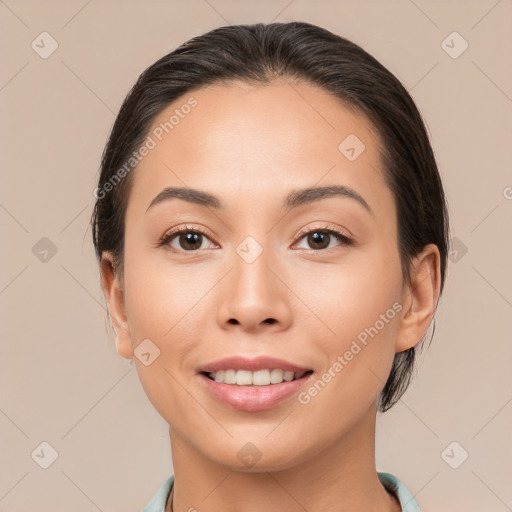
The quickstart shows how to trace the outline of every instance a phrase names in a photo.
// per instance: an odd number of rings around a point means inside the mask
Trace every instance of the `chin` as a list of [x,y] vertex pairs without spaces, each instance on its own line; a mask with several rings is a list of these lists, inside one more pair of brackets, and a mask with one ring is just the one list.
[[[225,446],[217,445],[218,451],[214,453],[208,453],[210,446],[204,453],[209,459],[220,465],[225,466],[228,470],[246,473],[256,473],[285,470],[304,462],[309,458],[306,452],[298,452],[296,443],[285,444],[266,441],[264,439],[260,440],[250,441],[246,436],[245,440],[232,442]],[[227,456],[227,454],[234,454],[234,456]]]

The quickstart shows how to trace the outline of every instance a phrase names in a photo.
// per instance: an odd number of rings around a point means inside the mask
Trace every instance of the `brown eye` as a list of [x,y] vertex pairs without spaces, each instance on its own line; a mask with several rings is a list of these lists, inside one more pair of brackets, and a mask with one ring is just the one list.
[[202,244],[202,240],[203,236],[201,233],[193,232],[183,232],[178,234],[178,242],[181,248],[185,250],[195,250],[200,248]]
[[352,241],[351,239],[339,232],[332,229],[315,229],[307,232],[303,232],[300,240],[305,240],[307,244],[307,247],[298,247],[300,248],[316,250],[320,251],[326,249],[330,249],[336,246],[331,244],[338,242],[338,245],[351,245]]
[[311,247],[315,249],[324,249],[328,247],[331,239],[331,234],[324,232],[316,231],[307,235],[307,240]]
[[208,244],[207,243],[205,248],[203,242],[207,240],[211,241],[206,234],[197,229],[185,228],[177,229],[164,235],[159,244],[161,246],[167,246],[171,249],[177,252],[191,252],[207,248]]

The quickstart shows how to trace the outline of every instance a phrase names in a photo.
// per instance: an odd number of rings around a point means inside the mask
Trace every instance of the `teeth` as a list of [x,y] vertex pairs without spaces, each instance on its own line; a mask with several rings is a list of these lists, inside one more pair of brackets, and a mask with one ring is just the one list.
[[250,385],[253,383],[252,380],[252,372],[244,370],[238,370],[236,374],[236,384],[239,385]]
[[222,370],[215,372],[209,372],[209,377],[218,382],[243,386],[253,385],[257,386],[261,386],[273,384],[278,384],[284,381],[291,381],[301,378],[306,372],[295,373],[291,371],[284,371],[280,369],[266,369],[255,371],[228,369],[230,370]]

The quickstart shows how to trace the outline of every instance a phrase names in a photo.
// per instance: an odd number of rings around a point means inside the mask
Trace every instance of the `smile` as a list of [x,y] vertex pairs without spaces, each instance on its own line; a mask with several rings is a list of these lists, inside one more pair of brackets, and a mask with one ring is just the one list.
[[[296,395],[305,386],[313,374],[312,370],[299,373],[292,373],[292,380],[285,380],[285,374],[288,379],[290,374],[281,370],[259,370],[254,372],[241,370],[225,370],[223,376],[220,371],[213,374],[218,378],[222,376],[223,382],[215,380],[205,372],[197,374],[207,394],[221,404],[235,410],[250,412],[257,412],[269,410],[283,403],[288,399]],[[276,382],[279,377],[280,382],[261,384],[254,383],[255,378],[257,383],[269,380],[271,373]],[[223,381],[227,379],[232,379],[235,375],[237,383],[228,384]],[[239,375],[241,384],[238,383]],[[297,404],[293,400],[291,404]]]

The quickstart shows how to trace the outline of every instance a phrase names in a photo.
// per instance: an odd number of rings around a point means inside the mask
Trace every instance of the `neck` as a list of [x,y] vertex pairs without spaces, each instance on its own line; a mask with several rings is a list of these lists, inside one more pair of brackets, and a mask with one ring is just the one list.
[[[290,512],[318,512],[328,510],[370,510],[378,512],[399,512],[401,508],[396,498],[387,492],[379,480],[375,465],[375,408],[370,408],[367,415],[348,432],[334,443],[292,467],[267,471],[243,471],[220,464],[206,457],[177,432],[170,428],[170,436],[175,479],[172,500],[168,501],[167,512],[181,512],[206,509],[210,512],[267,512],[273,510],[286,510]],[[296,451],[304,447],[297,446]]]

